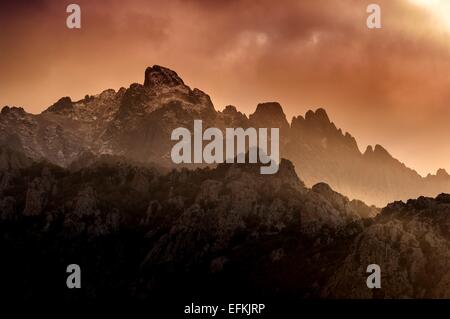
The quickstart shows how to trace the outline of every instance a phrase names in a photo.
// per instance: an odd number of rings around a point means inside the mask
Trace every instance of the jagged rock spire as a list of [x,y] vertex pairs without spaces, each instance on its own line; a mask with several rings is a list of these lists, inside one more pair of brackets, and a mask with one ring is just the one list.
[[148,87],[171,86],[184,85],[183,81],[176,72],[164,67],[157,65],[152,66],[154,67],[148,67],[145,72],[144,87]]

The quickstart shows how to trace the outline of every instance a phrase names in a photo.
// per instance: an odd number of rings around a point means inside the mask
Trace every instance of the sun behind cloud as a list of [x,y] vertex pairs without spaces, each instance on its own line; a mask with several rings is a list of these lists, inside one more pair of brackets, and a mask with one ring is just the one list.
[[444,30],[450,33],[450,0],[410,0],[410,2],[416,5],[425,8],[437,19],[436,23],[444,25]]

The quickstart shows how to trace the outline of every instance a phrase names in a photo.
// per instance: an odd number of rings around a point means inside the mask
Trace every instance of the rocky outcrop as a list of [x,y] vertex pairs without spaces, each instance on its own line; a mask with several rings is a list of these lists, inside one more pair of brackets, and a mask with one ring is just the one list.
[[4,147],[0,146],[0,171],[4,171],[23,168],[30,166],[34,162],[30,158],[26,157],[23,153],[13,150],[8,147]]
[[[310,192],[297,177],[293,166],[290,162],[283,160],[278,173],[273,176],[265,176],[258,173],[257,167],[249,165],[220,165],[211,175],[215,179],[205,179],[200,183],[193,203],[173,222],[169,232],[158,240],[147,256],[146,263],[151,265],[168,262],[194,264],[208,255],[214,254],[229,248],[237,237],[248,238],[279,234],[291,227],[296,227],[298,232],[311,237],[317,236],[324,228],[337,230],[345,227],[348,223],[360,220],[370,208],[361,203],[361,216],[356,205],[352,205],[347,198],[332,191],[327,185],[318,186]],[[320,192],[319,188],[327,188],[328,191]]]
[[[450,195],[442,194],[435,199],[422,197],[416,200],[410,200],[406,203],[398,202],[388,205],[375,220],[376,221],[357,236],[344,262],[336,271],[323,293],[325,297],[366,298],[378,297],[391,298],[450,298],[450,283],[447,269],[450,264],[450,256],[449,231]],[[364,278],[368,276],[365,268],[370,264],[377,264],[381,267],[382,289],[378,291],[367,289]]]
[[98,208],[98,202],[95,191],[92,187],[88,186],[84,189],[80,190],[69,207],[70,211],[64,217],[64,224],[65,231],[69,237],[78,236],[81,234],[85,234],[90,237],[95,237],[104,236],[110,233],[118,230],[121,219],[120,212],[114,209],[103,211]]
[[177,73],[167,68],[162,67],[157,65],[146,68],[145,75],[144,86],[152,88],[165,86],[170,87],[181,85],[185,85],[183,81],[177,74]]
[[64,97],[60,99],[46,110],[46,112],[59,113],[64,113],[64,111],[69,111],[73,110],[73,103],[70,97]]
[[54,179],[49,170],[44,169],[41,177],[36,177],[28,184],[28,188],[26,194],[25,206],[23,214],[26,216],[32,216],[41,215],[44,211],[51,197],[56,190],[56,184]]
[[278,128],[282,131],[287,131],[289,128],[289,124],[287,120],[283,110],[280,104],[276,102],[267,102],[258,104],[254,113],[250,115],[249,119],[250,121],[250,125],[254,127],[271,128],[273,127]]

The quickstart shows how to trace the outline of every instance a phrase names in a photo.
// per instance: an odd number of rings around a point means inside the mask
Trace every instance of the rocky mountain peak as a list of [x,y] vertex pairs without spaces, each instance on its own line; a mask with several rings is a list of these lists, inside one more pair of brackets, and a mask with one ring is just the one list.
[[298,185],[302,188],[305,187],[304,183],[300,179],[297,174],[295,170],[295,167],[291,161],[282,158],[279,164],[279,169],[277,173],[277,177],[278,176],[285,179],[284,180],[288,182],[293,185]]
[[270,127],[274,128],[277,127],[281,129],[285,129],[289,128],[289,124],[286,118],[286,116],[281,106],[278,102],[267,102],[258,104],[255,113],[251,114],[249,118],[252,123],[257,127]]
[[323,108],[318,108],[315,112],[311,110],[308,111],[305,115],[305,120],[308,121],[323,123],[330,123],[330,120],[326,112]]
[[1,111],[2,116],[3,115],[12,114],[25,115],[26,113],[24,109],[20,107],[14,107],[4,106]]
[[373,147],[370,145],[368,145],[364,153],[364,155],[367,155],[373,153]]
[[438,169],[436,175],[436,176],[441,177],[448,177],[450,176],[447,172],[446,170],[441,168],[442,169]]
[[[100,98],[105,99],[111,98],[115,96],[116,92],[114,89],[107,89],[103,91],[99,94],[99,96]],[[120,89],[124,90],[124,88],[122,88]]]
[[55,103],[48,108],[45,112],[49,112],[58,113],[62,111],[73,109],[73,103],[70,97],[62,97]]
[[323,194],[329,194],[334,193],[334,192],[330,186],[328,184],[321,182],[316,184],[312,187],[312,191]]
[[305,117],[299,116],[293,117],[291,126],[294,132],[299,135],[306,136],[310,139],[317,141],[323,145],[327,144],[331,141],[332,144],[339,148],[345,147],[355,153],[359,153],[359,151],[356,140],[351,134],[347,132],[344,135],[342,129],[337,129],[334,123],[330,121],[326,111],[321,108],[319,108],[315,111],[310,110],[306,112]]
[[167,68],[157,65],[152,66],[154,67],[148,67],[145,72],[145,76],[144,85],[146,87],[154,87],[167,86],[171,87],[180,85],[184,85],[183,80],[178,76],[176,72]]
[[385,148],[378,144],[376,144],[374,148],[371,145],[367,146],[365,153],[364,151],[364,156],[374,158],[392,158],[392,157],[388,151]]
[[232,105],[228,105],[224,108],[223,113],[226,114],[233,114],[238,113],[237,108],[234,106]]
[[281,106],[278,102],[264,102],[266,103],[262,103],[258,104],[255,112],[253,115],[255,116],[263,114],[266,115],[270,115],[280,117],[285,117],[285,115]]
[[227,105],[223,110],[222,112],[219,112],[219,116],[218,119],[222,118],[223,122],[226,127],[247,127],[248,125],[248,119],[246,115],[238,111],[236,107],[232,105]]
[[338,130],[334,124],[330,120],[326,112],[323,108],[319,108],[315,111],[311,110],[307,111],[304,118],[299,119],[299,118],[295,119],[295,125],[303,128],[308,130],[319,131],[323,134],[331,136],[335,135],[339,135],[339,136],[343,135],[342,132]]
[[392,157],[388,151],[383,147],[381,145],[377,144],[374,149],[373,154],[378,157],[392,158]]
[[305,120],[307,121],[311,121],[325,123],[330,123],[330,120],[326,112],[323,108],[318,108],[315,112],[311,110],[308,111],[305,116]]
[[10,107],[9,106],[5,106],[1,109],[1,113],[0,114],[6,114],[10,111]]

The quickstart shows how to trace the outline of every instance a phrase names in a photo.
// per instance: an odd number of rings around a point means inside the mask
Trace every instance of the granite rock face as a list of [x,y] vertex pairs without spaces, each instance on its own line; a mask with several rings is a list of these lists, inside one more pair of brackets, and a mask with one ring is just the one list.
[[[382,297],[387,298],[450,298],[448,267],[450,262],[449,225],[450,202],[448,194],[441,194],[436,199],[422,197],[415,200],[409,200],[406,204],[401,202],[393,203],[384,208],[380,215],[376,217],[373,224],[366,228],[355,239],[350,253],[331,279],[328,286],[324,291],[324,296],[362,298]],[[367,276],[366,267],[370,264],[378,264],[381,268],[382,288],[377,297],[376,291],[368,290],[363,280]]]

